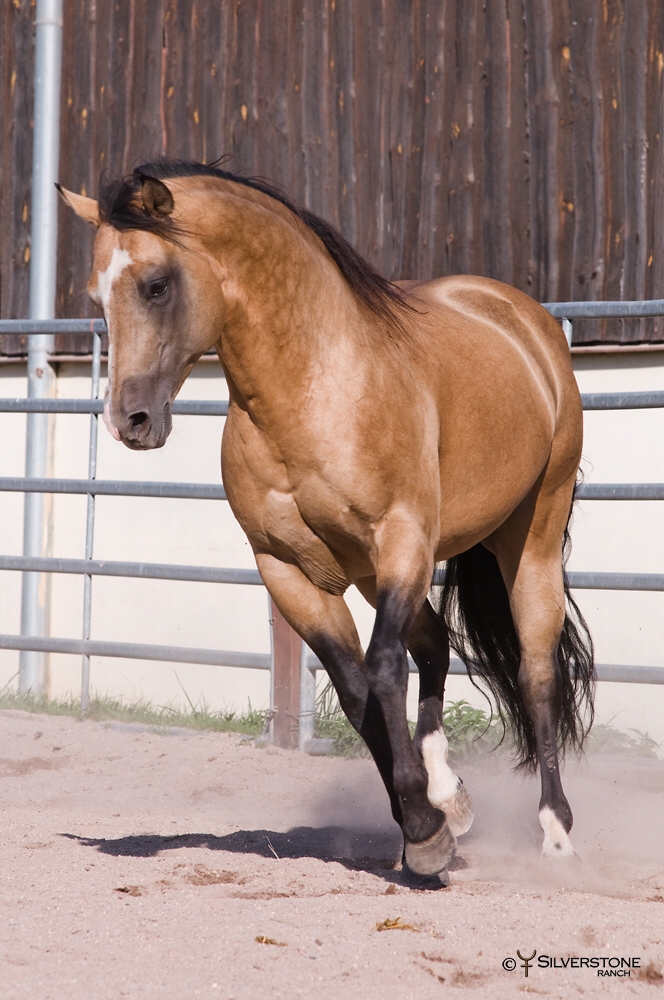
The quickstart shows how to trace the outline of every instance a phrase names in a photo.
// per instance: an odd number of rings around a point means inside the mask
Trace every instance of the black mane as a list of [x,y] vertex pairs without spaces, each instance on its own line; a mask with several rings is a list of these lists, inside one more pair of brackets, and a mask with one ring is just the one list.
[[177,244],[184,232],[176,227],[170,217],[150,214],[140,206],[137,196],[141,186],[141,175],[164,180],[192,176],[212,176],[258,190],[286,206],[319,237],[355,295],[373,312],[394,327],[401,328],[401,323],[393,307],[409,308],[400,289],[381,275],[332,225],[308,210],[297,206],[279,189],[260,178],[249,177],[223,170],[216,166],[161,157],[154,161],[141,164],[132,173],[119,180],[100,183],[99,206],[102,219],[118,230],[137,230],[148,231]]

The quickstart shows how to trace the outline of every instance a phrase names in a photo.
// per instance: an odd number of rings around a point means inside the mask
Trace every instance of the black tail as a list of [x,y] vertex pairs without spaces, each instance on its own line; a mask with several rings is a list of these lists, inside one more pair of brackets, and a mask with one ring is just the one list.
[[[537,752],[534,727],[526,712],[517,682],[520,659],[520,648],[512,617],[506,588],[495,557],[480,543],[447,561],[438,610],[448,628],[451,646],[467,666],[471,682],[476,677],[482,681],[493,697],[502,720],[509,725],[516,747],[519,766],[532,770],[537,769]],[[562,684],[562,702],[558,733],[559,748],[563,753],[569,746],[580,750],[594,718],[593,701],[595,676],[593,643],[585,620],[572,596],[565,576],[564,584],[567,609],[557,654]],[[564,535],[561,556],[565,565],[569,552],[570,540],[567,528]]]

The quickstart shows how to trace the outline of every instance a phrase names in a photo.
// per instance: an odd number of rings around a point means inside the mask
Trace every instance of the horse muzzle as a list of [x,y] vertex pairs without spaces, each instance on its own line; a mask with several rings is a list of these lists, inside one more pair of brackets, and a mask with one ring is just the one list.
[[170,399],[162,403],[139,395],[134,392],[120,394],[119,404],[111,407],[108,398],[105,399],[104,414],[104,421],[112,436],[133,450],[148,450],[163,447],[172,429],[172,420]]

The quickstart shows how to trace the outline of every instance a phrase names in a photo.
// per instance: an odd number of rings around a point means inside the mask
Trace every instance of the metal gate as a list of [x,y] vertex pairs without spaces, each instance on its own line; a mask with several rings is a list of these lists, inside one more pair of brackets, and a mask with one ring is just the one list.
[[[0,399],[0,412],[91,414],[87,480],[23,477],[0,477],[0,492],[85,494],[88,499],[84,559],[69,559],[26,556],[0,556],[0,570],[16,570],[25,574],[68,573],[84,575],[81,639],[0,634],[0,648],[40,652],[70,653],[82,655],[81,707],[84,712],[89,702],[90,656],[119,657],[270,670],[272,678],[273,739],[282,745],[289,745],[291,718],[299,714],[298,744],[302,750],[314,749],[315,674],[323,665],[299,642],[274,607],[272,655],[207,649],[90,640],[92,577],[105,576],[226,583],[261,586],[261,577],[256,570],[138,562],[94,561],[95,496],[104,495],[226,500],[221,484],[116,481],[96,479],[98,417],[104,408],[99,396],[101,357],[101,335],[106,330],[103,320],[0,321],[0,333],[49,334],[64,332],[94,335],[90,399],[67,400],[26,398]],[[573,319],[664,316],[664,299],[640,302],[570,303],[546,304],[546,308],[561,321],[570,344]],[[570,572],[570,586],[580,589],[664,591],[664,574]],[[664,483],[635,483],[631,484],[585,484],[578,490],[580,500],[664,500]],[[664,408],[664,391],[654,392],[586,394],[582,397],[584,410],[608,410]],[[664,683],[664,667],[652,667],[599,664],[599,680],[641,683]],[[173,414],[225,416],[229,404],[217,401],[175,401]],[[466,673],[463,663],[453,659],[450,673]]]

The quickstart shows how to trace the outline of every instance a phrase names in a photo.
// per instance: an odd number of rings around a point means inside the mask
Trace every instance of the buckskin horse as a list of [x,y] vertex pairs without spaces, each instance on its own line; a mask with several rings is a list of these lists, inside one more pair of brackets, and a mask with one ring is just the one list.
[[[532,298],[498,281],[469,276],[391,284],[369,265],[334,228],[266,183],[202,164],[162,159],[140,166],[128,177],[102,185],[98,201],[59,189],[75,213],[98,228],[88,294],[103,310],[110,335],[107,425],[129,449],[161,448],[170,434],[172,402],[200,355],[215,347],[227,379],[230,402],[223,435],[222,476],[230,505],[252,546],[264,584],[284,616],[322,661],[351,723],[363,737],[378,767],[404,838],[404,865],[428,884],[445,884],[457,837],[471,827],[471,798],[448,762],[441,707],[451,646],[488,688],[514,739],[518,765],[541,772],[539,819],[547,856],[570,856],[572,813],[562,788],[558,755],[582,744],[592,712],[594,672],[591,638],[564,580],[569,519],[582,446],[582,409],[566,342],[559,325]],[[371,640],[364,654],[343,594],[354,583],[377,612]],[[419,671],[419,709],[415,736],[411,739],[406,712],[409,649]],[[437,601],[430,592],[434,566],[446,562],[444,585]]]

